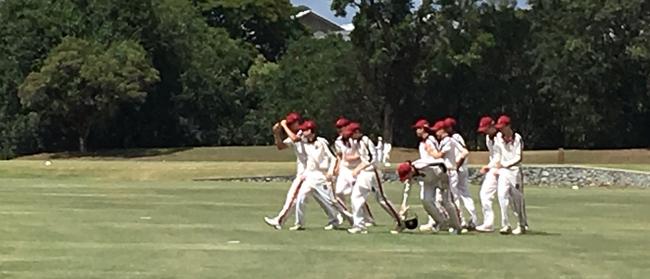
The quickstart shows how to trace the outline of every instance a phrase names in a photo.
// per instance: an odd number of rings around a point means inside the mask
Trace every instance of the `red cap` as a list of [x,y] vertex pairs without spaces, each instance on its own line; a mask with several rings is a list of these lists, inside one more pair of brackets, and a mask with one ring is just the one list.
[[407,162],[409,161],[402,163],[397,167],[397,173],[399,177],[400,181],[404,182],[408,176],[411,172],[412,171],[412,167],[411,162]]
[[316,123],[314,121],[310,120],[305,120],[299,127],[299,129],[304,131],[305,130],[312,130],[312,131],[316,129],[317,127]]
[[299,122],[302,118],[300,114],[296,112],[290,112],[285,118],[286,122],[288,125],[292,124],[296,122]]
[[500,129],[508,125],[510,125],[511,121],[510,117],[507,116],[507,115],[503,115],[499,117],[495,126],[498,129]]
[[454,127],[457,123],[455,119],[451,117],[449,117],[444,120],[444,122],[446,127]]
[[338,129],[342,128],[350,124],[350,120],[349,120],[344,117],[340,117],[336,122],[335,125]]
[[355,131],[360,130],[361,127],[359,123],[356,122],[352,122],[345,127],[345,131],[351,134],[353,134]]
[[494,120],[490,117],[489,116],[485,116],[480,119],[479,124],[477,131],[481,133],[484,133],[490,126],[494,124]]
[[433,125],[431,129],[435,131],[439,130],[444,129],[447,127],[444,120],[439,120],[441,121],[438,121]]
[[416,129],[421,128],[428,128],[429,124],[429,122],[425,119],[422,118],[422,119],[417,120],[412,126],[412,128]]

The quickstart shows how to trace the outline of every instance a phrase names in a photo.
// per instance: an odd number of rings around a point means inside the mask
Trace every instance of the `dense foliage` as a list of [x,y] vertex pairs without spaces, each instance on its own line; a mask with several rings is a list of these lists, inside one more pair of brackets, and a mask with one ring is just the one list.
[[523,133],[528,148],[599,148],[648,147],[650,143],[650,3],[642,0],[530,0],[530,9],[516,9],[516,1],[424,0],[420,7],[408,0],[332,0],[332,9],[341,15],[352,5],[358,12],[353,20],[355,27],[348,41],[336,35],[317,40],[292,15],[298,11],[286,0],[13,0],[0,3],[0,156],[6,158],[31,152],[115,148],[214,145],[269,144],[271,123],[292,109],[318,120],[323,134],[333,136],[333,120],[341,114],[360,120],[369,133],[391,139],[395,145],[413,146],[415,139],[408,125],[418,117],[436,118],[454,114],[472,147],[478,147],[479,138],[474,131],[478,117],[485,114],[511,113],[515,127]]

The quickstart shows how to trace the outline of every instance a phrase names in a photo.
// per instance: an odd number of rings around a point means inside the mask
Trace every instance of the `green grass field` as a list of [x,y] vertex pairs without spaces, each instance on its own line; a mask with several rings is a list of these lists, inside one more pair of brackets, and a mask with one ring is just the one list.
[[[281,183],[258,183],[192,182],[192,178],[210,176],[291,173],[293,165],[285,163],[264,163],[248,164],[188,162],[180,163],[113,161],[109,162],[59,161],[48,167],[37,161],[0,161],[0,278],[477,278],[646,278],[650,270],[648,263],[650,242],[650,191],[637,189],[612,189],[602,188],[578,190],[528,187],[526,191],[532,233],[524,236],[503,236],[496,234],[473,234],[458,236],[442,233],[435,235],[418,233],[388,234],[391,225],[387,216],[375,203],[371,204],[380,226],[371,229],[369,235],[349,235],[343,231],[323,231],[324,215],[313,200],[308,207],[308,230],[303,232],[275,231],[262,222],[262,216],[275,214],[282,202],[288,185]],[[396,201],[400,198],[400,184],[387,184],[389,197]],[[419,216],[425,216],[420,206],[413,206]],[[475,198],[479,187],[471,186]]]

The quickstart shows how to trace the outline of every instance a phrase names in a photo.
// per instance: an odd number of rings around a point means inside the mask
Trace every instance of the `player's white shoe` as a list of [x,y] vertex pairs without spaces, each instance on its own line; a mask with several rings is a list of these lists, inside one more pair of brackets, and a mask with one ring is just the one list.
[[376,224],[374,220],[372,219],[367,219],[369,220],[364,220],[364,224],[367,228],[368,227],[376,226]]
[[331,224],[326,225],[323,229],[327,231],[334,230],[338,229],[340,225],[333,224],[329,223]]
[[436,224],[430,223],[429,224],[425,224],[420,226],[419,229],[422,232],[437,233],[439,230]]
[[461,229],[449,228],[449,233],[452,235],[459,235],[464,234],[468,232],[468,230],[464,228]]
[[513,235],[518,235],[525,234],[527,230],[525,226],[517,226],[517,228],[515,228],[512,232]]
[[494,230],[494,228],[492,226],[480,225],[476,227],[476,231],[483,232],[493,232]]
[[367,234],[367,230],[362,228],[356,227],[352,227],[354,228],[347,229],[348,233],[353,234]]
[[512,230],[510,226],[505,226],[500,229],[500,234],[504,235],[511,234]]
[[281,226],[278,221],[274,218],[264,217],[264,220],[266,224],[272,227],[277,230],[281,230],[282,229]]
[[294,226],[289,228],[290,231],[302,231],[306,229],[300,225],[296,225]]
[[398,224],[394,229],[389,232],[392,234],[398,234],[405,230],[405,225],[402,221],[402,223]]

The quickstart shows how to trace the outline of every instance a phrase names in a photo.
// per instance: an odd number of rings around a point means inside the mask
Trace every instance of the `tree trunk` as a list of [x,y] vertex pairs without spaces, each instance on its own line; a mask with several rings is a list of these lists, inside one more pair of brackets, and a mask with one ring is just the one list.
[[79,152],[84,153],[87,151],[86,146],[86,138],[83,136],[79,136],[78,140],[79,144]]
[[391,105],[389,101],[384,104],[384,108],[383,113],[384,111],[383,120],[383,130],[382,134],[384,141],[385,142],[393,144],[392,137],[393,139],[393,110],[392,103]]
[[81,131],[78,138],[79,146],[79,152],[83,153],[87,152],[87,139],[89,135],[90,131],[90,124],[84,126],[80,126],[79,131]]

